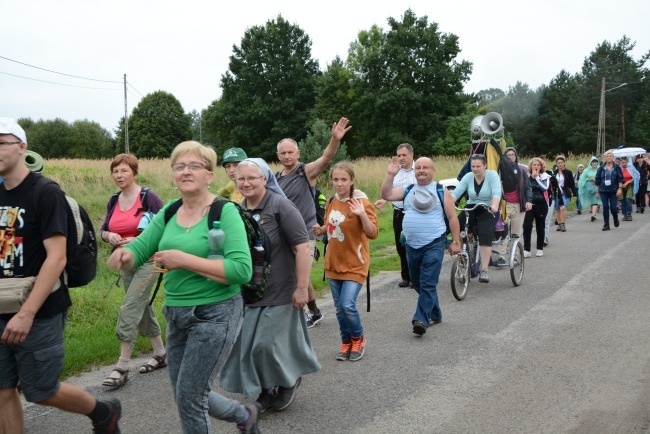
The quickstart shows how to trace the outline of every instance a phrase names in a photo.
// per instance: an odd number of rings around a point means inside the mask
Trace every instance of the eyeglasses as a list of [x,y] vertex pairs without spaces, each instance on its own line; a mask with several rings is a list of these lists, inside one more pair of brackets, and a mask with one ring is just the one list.
[[9,142],[0,141],[0,146],[10,145],[14,144],[18,144],[22,143],[21,141],[17,141]]
[[238,183],[242,183],[242,184],[247,182],[251,183],[259,179],[263,178],[263,176],[259,176],[255,177],[240,177],[236,178],[236,180]]
[[207,169],[207,167],[202,163],[195,162],[191,163],[178,163],[174,164],[171,166],[173,171],[178,172],[183,172],[187,167],[192,172],[196,172],[203,169]]

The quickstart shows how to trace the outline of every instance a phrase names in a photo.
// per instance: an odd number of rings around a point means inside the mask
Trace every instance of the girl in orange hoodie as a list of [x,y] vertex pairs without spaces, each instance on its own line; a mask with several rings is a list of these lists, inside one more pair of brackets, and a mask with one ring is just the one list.
[[353,166],[348,162],[339,162],[332,167],[330,175],[335,193],[334,197],[327,201],[324,226],[313,225],[314,235],[328,235],[328,244],[325,256],[325,274],[328,279],[336,310],[342,341],[341,351],[336,356],[337,360],[359,361],[363,356],[366,343],[356,302],[360,290],[369,272],[370,259],[369,252],[369,240],[377,237],[379,231],[374,207],[363,191],[355,189],[355,179]]

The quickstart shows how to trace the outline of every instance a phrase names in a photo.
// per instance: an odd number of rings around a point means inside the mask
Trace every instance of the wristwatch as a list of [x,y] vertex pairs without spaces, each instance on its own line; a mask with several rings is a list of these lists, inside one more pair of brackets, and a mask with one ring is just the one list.
[[461,242],[460,244],[460,241],[456,240],[452,240],[452,243],[460,246]]

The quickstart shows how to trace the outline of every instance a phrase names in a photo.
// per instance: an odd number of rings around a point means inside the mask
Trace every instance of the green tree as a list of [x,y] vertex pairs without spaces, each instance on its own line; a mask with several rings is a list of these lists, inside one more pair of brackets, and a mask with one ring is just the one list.
[[64,120],[56,117],[54,120],[41,120],[29,123],[27,122],[21,123],[26,132],[28,144],[28,148],[38,153],[44,158],[65,158],[69,156],[70,145],[72,142],[72,129],[69,123]]
[[114,140],[106,129],[102,128],[98,123],[87,120],[77,120],[71,126],[70,138],[71,144],[67,156],[69,158],[86,158],[93,159],[113,157],[115,153]]
[[532,144],[535,139],[535,132],[534,128],[539,102],[539,92],[531,90],[527,84],[521,82],[517,82],[514,87],[510,87],[504,97],[494,100],[489,106],[490,111],[496,111],[503,117],[505,129],[511,133],[516,142],[520,144],[519,153],[527,153],[528,149],[532,149]]
[[215,132],[221,147],[237,146],[244,148],[249,155],[270,159],[274,158],[277,143],[284,137],[291,137],[298,140],[306,136],[309,114],[315,102],[315,83],[319,74],[318,63],[311,58],[311,39],[299,28],[279,16],[274,20],[268,21],[265,26],[254,26],[246,31],[240,46],[234,46],[228,70],[221,78],[222,95],[221,100],[212,104],[205,120],[206,127]]
[[[311,119],[310,124],[313,132],[314,121],[321,120],[327,125],[338,120],[343,116],[348,116],[352,113],[355,97],[355,90],[352,84],[353,75],[351,71],[345,67],[344,62],[337,56],[322,75],[317,78],[316,83],[316,97],[315,104],[311,112]],[[354,128],[346,134],[346,140],[350,138],[354,133]],[[328,129],[328,141],[331,130]]]
[[[167,158],[178,143],[192,139],[191,121],[190,116],[185,113],[179,101],[170,93],[162,91],[156,91],[145,96],[133,110],[129,118],[129,151],[140,158]],[[117,149],[124,149],[124,124],[122,120],[117,131]]]
[[437,23],[429,23],[426,16],[419,18],[409,9],[404,14],[401,21],[392,18],[388,18],[389,30],[385,33],[376,26],[359,33],[358,40],[352,43],[348,55],[348,66],[354,74],[355,103],[353,112],[350,116],[359,127],[355,135],[355,144],[349,148],[352,156],[392,154],[397,143],[407,141],[424,153],[431,151],[434,142],[444,134],[444,120],[463,113],[467,98],[462,94],[463,83],[469,79],[472,67],[468,61],[456,62],[460,50],[457,35],[439,33]]

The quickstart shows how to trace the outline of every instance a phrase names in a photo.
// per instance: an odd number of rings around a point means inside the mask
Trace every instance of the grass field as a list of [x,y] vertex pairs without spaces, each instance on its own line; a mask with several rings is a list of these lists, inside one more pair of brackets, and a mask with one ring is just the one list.
[[[97,278],[86,287],[71,289],[73,305],[69,312],[68,324],[66,328],[66,360],[64,377],[98,366],[115,363],[119,353],[119,343],[115,335],[115,324],[125,289],[115,286],[119,273],[107,269],[106,263],[110,250],[109,245],[100,241],[100,254]],[[110,160],[47,160],[43,174],[57,181],[69,196],[73,197],[86,208],[98,231],[106,212],[106,204],[110,196],[117,191],[109,170]],[[392,210],[389,205],[377,211],[380,229],[379,237],[371,242],[371,276],[382,270],[399,270],[399,259],[395,253],[392,226]],[[173,186],[169,161],[165,159],[139,160],[138,184],[151,188],[166,202],[179,196]],[[388,158],[365,158],[354,161],[357,188],[365,192],[372,202],[380,198],[380,188],[386,172]],[[455,178],[464,163],[465,158],[436,158],[436,179]],[[323,279],[323,258],[313,265],[311,280],[319,296],[328,289]],[[327,177],[324,173],[317,184],[328,198],[333,192]],[[212,190],[226,183],[227,179],[224,170],[218,168]],[[165,325],[161,312],[163,296],[161,290],[154,305],[163,329]],[[140,337],[135,348],[135,352],[150,351],[149,341]],[[570,158],[568,166],[572,170],[581,162],[588,162],[589,156]],[[279,164],[272,164],[272,170],[279,170]]]

